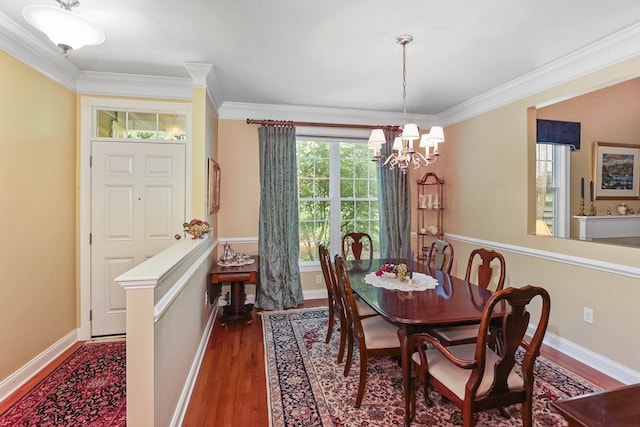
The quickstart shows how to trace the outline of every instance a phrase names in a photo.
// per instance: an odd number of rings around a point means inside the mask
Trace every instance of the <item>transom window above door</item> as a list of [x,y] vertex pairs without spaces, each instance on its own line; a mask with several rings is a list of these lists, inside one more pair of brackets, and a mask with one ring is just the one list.
[[121,139],[158,140],[162,141],[181,140],[186,140],[186,115],[182,114],[177,114],[153,112],[121,111],[100,109],[96,111],[96,122],[95,136],[104,138]]

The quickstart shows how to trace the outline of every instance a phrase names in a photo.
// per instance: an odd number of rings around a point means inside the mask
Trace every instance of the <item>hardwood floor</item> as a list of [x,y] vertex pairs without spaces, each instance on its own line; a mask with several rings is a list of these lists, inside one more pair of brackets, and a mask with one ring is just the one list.
[[[214,426],[219,427],[236,427],[240,426],[263,427],[268,426],[268,414],[261,316],[254,312],[254,321],[251,325],[239,324],[231,324],[226,328],[215,326],[210,337],[183,424],[184,427]],[[542,354],[549,359],[605,389],[619,387],[623,384],[552,349],[543,347]],[[52,371],[82,343],[77,343],[17,391],[0,403],[0,413],[5,411]],[[302,307],[327,306],[327,299],[307,300]]]
[[[249,426],[256,427],[268,426],[268,415],[264,358],[262,335],[261,317],[256,313],[252,325],[234,324],[227,329],[217,326],[212,332],[184,421],[183,426],[188,427],[210,426],[223,427]],[[543,347],[542,354],[552,361],[605,389],[617,387],[623,384],[605,375],[554,350]],[[327,306],[327,299],[305,301],[302,307]]]

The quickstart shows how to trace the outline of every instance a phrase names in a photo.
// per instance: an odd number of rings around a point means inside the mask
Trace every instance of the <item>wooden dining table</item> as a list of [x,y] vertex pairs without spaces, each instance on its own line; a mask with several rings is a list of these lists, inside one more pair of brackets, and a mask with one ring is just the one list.
[[[347,261],[350,281],[354,293],[371,306],[376,312],[397,325],[400,345],[405,409],[405,426],[409,426],[413,418],[414,408],[410,408],[411,398],[411,359],[413,348],[411,336],[426,331],[430,328],[480,323],[484,307],[493,292],[438,270],[430,271],[424,264],[416,263],[414,271],[430,275],[438,280],[438,285],[433,289],[417,291],[393,290],[382,287],[378,287],[365,283],[365,275],[378,270],[387,260],[375,259],[370,261]],[[501,307],[493,314],[499,316],[503,314]]]

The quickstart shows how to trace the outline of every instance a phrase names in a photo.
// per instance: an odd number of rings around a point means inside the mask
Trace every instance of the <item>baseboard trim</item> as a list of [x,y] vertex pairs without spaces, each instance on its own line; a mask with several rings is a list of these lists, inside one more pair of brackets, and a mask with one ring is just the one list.
[[[640,372],[637,372],[598,354],[547,331],[543,340],[543,344],[590,367],[604,374],[625,384],[634,384],[640,382]],[[532,336],[535,331],[535,325],[530,324],[527,331],[528,336]]]
[[53,361],[78,341],[79,329],[74,329],[55,343],[8,377],[0,383],[0,401],[5,399]]

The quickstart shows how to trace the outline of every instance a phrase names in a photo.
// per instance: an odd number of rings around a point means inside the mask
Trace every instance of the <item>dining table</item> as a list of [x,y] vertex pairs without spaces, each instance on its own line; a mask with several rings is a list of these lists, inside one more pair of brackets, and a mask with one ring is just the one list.
[[[400,347],[405,411],[405,426],[410,426],[414,416],[415,408],[411,406],[412,398],[411,360],[413,348],[412,336],[417,333],[427,332],[430,328],[474,324],[480,323],[484,308],[493,292],[439,270],[433,270],[421,263],[412,264],[413,278],[401,280],[394,278],[392,274],[375,274],[381,267],[387,264],[401,263],[403,260],[374,259],[364,261],[352,260],[347,262],[350,282],[353,292],[374,309],[377,313],[398,326],[398,334]],[[498,305],[493,317],[498,317],[504,314],[504,306]]]

